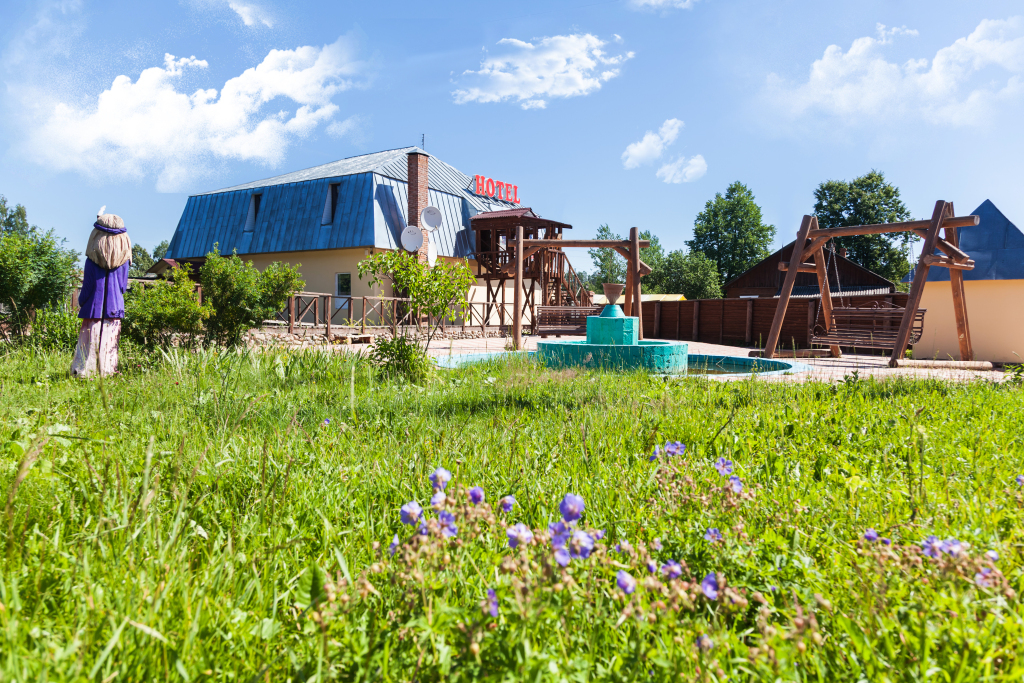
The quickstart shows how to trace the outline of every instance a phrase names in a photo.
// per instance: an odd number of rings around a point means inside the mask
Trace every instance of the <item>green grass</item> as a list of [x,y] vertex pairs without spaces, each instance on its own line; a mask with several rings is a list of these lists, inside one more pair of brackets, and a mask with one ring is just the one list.
[[[442,373],[425,387],[375,383],[370,368],[329,355],[201,353],[153,359],[128,357],[125,376],[87,383],[68,378],[69,355],[19,350],[0,357],[0,483],[7,507],[0,528],[0,681],[12,680],[508,680],[1012,681],[1024,676],[1021,588],[1022,496],[1014,477],[1024,472],[1024,391],[1007,385],[851,380],[837,385],[692,380],[667,382],[642,375],[546,371],[525,361]],[[555,565],[546,531],[567,491],[587,501],[580,528],[607,533],[588,558]],[[455,539],[402,526],[398,507],[413,499],[428,507],[431,472],[440,465],[452,471],[448,505],[459,529]],[[921,543],[929,534],[966,543],[960,555],[922,556]],[[534,528],[536,544],[509,550],[504,525],[519,521]],[[718,457],[731,460],[745,490],[736,495],[712,465]],[[649,462],[652,447],[670,440],[687,444],[685,455]],[[672,582],[644,566],[680,560],[683,577]],[[479,484],[495,507],[467,505],[466,489]],[[721,584],[717,600],[704,597],[699,582],[715,571]],[[641,582],[630,597],[615,587],[620,569]],[[498,618],[481,610],[488,588],[497,591]],[[892,540],[892,546],[860,540],[868,526]],[[496,500],[511,493],[518,502],[509,515],[497,510]],[[703,540],[709,526],[721,529],[722,543]],[[386,548],[397,533],[402,545],[392,558]]]

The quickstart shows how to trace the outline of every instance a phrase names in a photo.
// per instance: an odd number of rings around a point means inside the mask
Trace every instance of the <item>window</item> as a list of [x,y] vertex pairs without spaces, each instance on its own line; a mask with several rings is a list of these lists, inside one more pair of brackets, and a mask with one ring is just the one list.
[[254,231],[257,219],[261,201],[261,193],[254,193],[251,196],[248,212],[243,232],[250,233]]
[[[339,297],[350,297],[352,293],[352,278],[351,273],[336,273],[336,290],[335,294]],[[335,308],[343,308],[350,305],[351,299],[345,298],[335,298]]]
[[326,225],[333,224],[337,203],[339,183],[331,183],[328,188],[321,223],[321,225]]

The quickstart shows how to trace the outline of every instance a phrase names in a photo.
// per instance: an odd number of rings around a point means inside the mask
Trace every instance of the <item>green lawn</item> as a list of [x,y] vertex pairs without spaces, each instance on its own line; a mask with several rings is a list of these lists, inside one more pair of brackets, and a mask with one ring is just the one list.
[[[0,525],[0,680],[375,680],[610,680],[1017,681],[1024,677],[1022,586],[1022,490],[1015,477],[1024,473],[1024,390],[1011,386],[894,380],[882,383],[851,378],[839,385],[693,380],[669,382],[636,374],[552,372],[520,360],[510,367],[482,366],[440,374],[426,387],[376,383],[368,367],[323,354],[199,354],[132,360],[125,375],[102,382],[69,379],[69,356],[24,351],[0,355],[0,477],[7,507]],[[425,529],[401,523],[399,508],[413,500],[430,510],[431,473],[440,466],[452,473],[442,514],[430,511]],[[559,504],[568,492],[581,497],[586,506],[563,548],[573,556],[564,569],[557,561],[548,525],[562,519]],[[509,548],[506,525],[532,526],[533,542]],[[649,460],[654,446],[677,440],[686,451]],[[480,485],[488,501],[474,506],[466,492]],[[714,464],[731,460],[732,483]],[[498,508],[506,494],[517,501],[509,513]]]

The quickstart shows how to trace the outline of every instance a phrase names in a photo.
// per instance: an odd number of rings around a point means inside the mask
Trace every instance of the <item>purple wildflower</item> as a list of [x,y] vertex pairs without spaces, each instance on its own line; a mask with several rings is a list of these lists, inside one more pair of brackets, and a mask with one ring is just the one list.
[[433,473],[429,475],[429,479],[435,490],[442,491],[445,489],[452,477],[451,473],[446,469],[442,467],[438,467]]
[[557,549],[564,548],[571,535],[572,531],[570,526],[563,522],[549,523],[549,532],[551,536],[551,542],[553,547]]
[[415,501],[411,501],[400,508],[400,513],[402,524],[413,525],[420,521],[422,516],[423,510],[419,503]]
[[433,494],[430,500],[431,507],[436,510],[441,510],[444,506],[447,498],[445,493],[442,491],[438,491]]
[[441,511],[438,515],[438,520],[440,524],[442,535],[448,538],[451,538],[457,535],[457,527],[455,524],[455,519],[451,512]]
[[878,540],[879,537],[877,532],[872,528],[867,528],[863,536],[863,539],[870,542],[874,542]]
[[682,569],[679,563],[674,560],[670,560],[660,567],[662,572],[669,580],[678,579],[682,574]]
[[395,534],[391,543],[388,548],[389,556],[393,556],[397,550],[400,545],[399,535]]
[[724,477],[732,474],[733,470],[733,462],[724,458],[725,457],[721,457],[715,461],[714,465],[719,474]]
[[601,529],[594,532],[593,537],[597,541],[603,540],[606,534],[605,530]]
[[572,535],[569,547],[571,557],[575,559],[584,559],[588,558],[592,551],[595,543],[594,538],[585,532],[580,530],[575,530]]
[[1019,486],[1024,486],[1024,475],[1019,475],[1015,478],[1016,482]]
[[474,486],[469,491],[469,497],[471,502],[475,505],[477,505],[485,500],[485,495],[484,490],[479,486]]
[[887,546],[891,546],[891,540],[888,538],[881,538],[881,543]]
[[330,424],[330,419],[328,418],[322,422],[322,426],[325,427],[329,426]]
[[614,548],[615,552],[623,554],[626,554],[632,550],[631,544],[627,541],[623,541],[616,544]]
[[975,582],[979,587],[986,588],[990,587],[991,583],[988,578],[992,571],[993,570],[987,567],[981,569],[974,577]]
[[509,547],[515,549],[520,543],[529,545],[533,541],[534,537],[531,529],[526,525],[522,523],[517,523],[507,529]]
[[568,565],[570,561],[570,555],[568,551],[563,547],[555,550],[554,556],[556,561],[560,566],[564,567]]
[[572,522],[578,520],[581,516],[585,508],[584,500],[580,497],[570,493],[567,493],[559,505],[560,512],[566,522]]
[[665,445],[665,451],[666,455],[672,456],[677,455],[682,455],[686,449],[685,445],[678,441],[673,442],[667,442]]
[[712,572],[705,577],[701,583],[701,589],[706,598],[710,600],[717,600],[719,587],[716,575]]
[[649,560],[647,563],[647,568],[650,574],[654,574],[657,570],[657,563],[653,560]]
[[697,638],[695,642],[696,647],[701,650],[706,651],[710,650],[713,646],[713,643],[709,637],[704,634],[700,634]]
[[723,537],[718,528],[708,528],[708,529],[704,536],[704,539],[713,542],[722,541]]
[[731,488],[734,493],[738,493],[742,492],[743,488],[743,484],[741,479],[737,475],[733,475],[729,477],[729,484]]
[[996,562],[999,560],[999,556],[997,552],[993,550],[990,550],[985,553],[985,557],[991,561]]
[[622,591],[628,595],[633,593],[637,586],[637,581],[628,573],[620,569],[617,574],[617,585]]
[[649,462],[655,460],[659,458],[661,454],[661,449],[659,445],[655,445],[652,453],[649,457]]
[[484,609],[484,612],[490,614],[491,617],[496,618],[499,612],[499,605],[496,593],[493,589],[488,589],[486,592],[487,597]]
[[940,543],[939,548],[942,552],[950,555],[954,557],[958,556],[961,552],[963,548],[961,542],[954,538],[950,538]]
[[652,549],[656,551],[661,551],[663,548],[660,538],[655,538],[651,544]]
[[940,550],[940,542],[938,538],[933,535],[929,535],[922,543],[922,551],[924,555],[934,558],[938,558]]
[[516,502],[514,496],[510,494],[511,495],[507,495],[500,499],[499,504],[500,508],[503,512],[507,513],[511,512]]

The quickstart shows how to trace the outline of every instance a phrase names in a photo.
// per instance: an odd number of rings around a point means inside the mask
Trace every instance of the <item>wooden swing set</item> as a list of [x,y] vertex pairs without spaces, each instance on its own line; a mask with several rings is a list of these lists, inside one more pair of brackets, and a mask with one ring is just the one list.
[[[949,268],[961,360],[974,360],[966,309],[962,271],[974,269],[974,261],[959,248],[957,228],[978,225],[979,217],[974,215],[955,217],[953,203],[938,200],[930,220],[819,229],[816,217],[804,215],[789,262],[778,265],[786,273],[763,358],[774,358],[783,323],[798,273],[815,273],[818,279],[823,323],[812,330],[812,343],[829,347],[831,357],[841,357],[841,347],[891,349],[889,367],[896,367],[909,345],[919,340],[925,311],[919,308],[929,270],[933,266]],[[905,309],[861,309],[834,306],[828,279],[825,246],[831,238],[910,231],[924,240]],[[898,320],[900,325],[893,331],[890,325]]]

